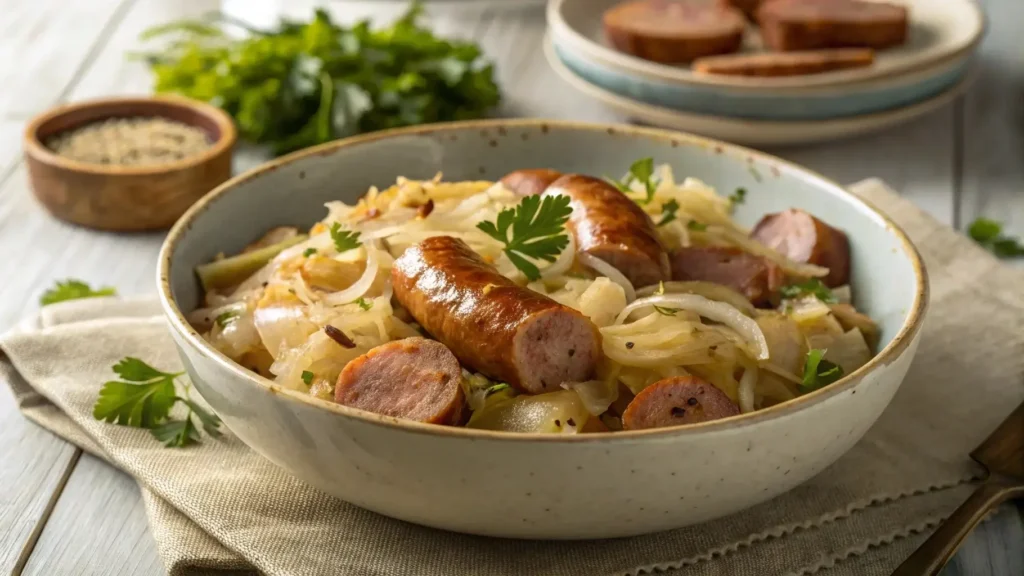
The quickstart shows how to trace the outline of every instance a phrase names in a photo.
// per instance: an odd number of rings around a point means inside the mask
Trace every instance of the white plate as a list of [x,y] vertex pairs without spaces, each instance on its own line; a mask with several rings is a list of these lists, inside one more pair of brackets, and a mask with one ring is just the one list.
[[[973,51],[985,33],[985,18],[977,4],[971,0],[890,0],[909,7],[911,26],[908,42],[902,46],[877,52],[874,64],[870,67],[797,77],[753,78],[694,75],[688,67],[667,65],[644,60],[615,50],[606,43],[601,22],[603,11],[623,0],[548,0],[547,19],[552,37],[560,46],[624,72],[660,81],[717,86],[746,87],[761,92],[772,89],[791,90],[808,87],[865,81],[914,71]],[[752,48],[760,43],[756,28],[752,27],[744,44]]]
[[621,96],[591,84],[573,73],[558,59],[549,40],[545,40],[544,50],[547,60],[557,74],[581,92],[636,121],[657,126],[695,133],[735,143],[755,146],[801,144],[833,140],[876,131],[905,122],[943,107],[960,95],[973,80],[974,73],[970,72],[958,84],[936,96],[913,105],[884,112],[829,120],[784,122],[750,120],[693,114],[647,104]]

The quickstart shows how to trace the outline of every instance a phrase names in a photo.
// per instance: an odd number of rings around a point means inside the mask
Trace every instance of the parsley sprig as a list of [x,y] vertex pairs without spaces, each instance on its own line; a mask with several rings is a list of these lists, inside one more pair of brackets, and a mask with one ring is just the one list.
[[979,244],[990,251],[999,258],[1011,258],[1024,256],[1024,244],[1017,238],[1011,237],[1003,234],[1003,224],[987,218],[978,218],[970,224],[968,231],[969,236]]
[[811,349],[807,354],[803,377],[800,385],[801,389],[804,393],[810,392],[816,390],[833,383],[840,379],[844,374],[842,367],[830,361],[823,359],[827,350],[819,349]]
[[677,211],[680,207],[678,203],[675,199],[672,199],[662,205],[662,216],[660,220],[657,224],[658,227],[663,226],[675,220]]
[[735,192],[728,197],[734,206],[735,205],[744,204],[747,192],[746,188],[740,187],[735,190]]
[[86,283],[80,280],[74,279],[65,279],[67,280],[57,282],[55,286],[44,292],[40,299],[40,304],[44,306],[70,300],[85,298],[108,296],[112,296],[116,295],[116,290],[112,287],[104,287],[94,290]]
[[359,240],[360,233],[342,229],[340,223],[336,222],[331,225],[329,231],[331,238],[338,253],[342,253],[357,248],[363,244]]
[[540,269],[524,257],[554,262],[559,253],[568,246],[568,237],[565,231],[565,225],[572,211],[569,197],[564,195],[526,196],[516,207],[503,210],[499,213],[496,222],[484,221],[477,224],[477,228],[505,245],[504,252],[512,262],[531,282],[540,279]]
[[818,278],[812,278],[806,281],[785,286],[780,289],[780,293],[783,298],[792,299],[799,298],[805,295],[812,295],[826,303],[837,303],[838,299],[828,287]]
[[635,182],[639,182],[644,186],[645,198],[636,200],[638,203],[647,204],[653,200],[659,181],[654,176],[654,167],[653,158],[647,157],[635,161],[630,167],[629,172],[624,180],[618,181],[611,179],[606,180],[625,194],[630,194],[633,192],[631,186]]
[[[113,370],[122,380],[107,381],[101,389],[93,410],[94,419],[125,426],[149,429],[152,435],[169,447],[182,447],[199,442],[200,436],[192,416],[196,416],[205,432],[215,438],[221,435],[219,428],[221,421],[218,417],[190,399],[186,384],[184,396],[177,396],[175,380],[185,372],[171,373],[163,372],[134,357],[126,357],[113,366]],[[170,410],[179,401],[189,409],[184,420],[170,419]]]

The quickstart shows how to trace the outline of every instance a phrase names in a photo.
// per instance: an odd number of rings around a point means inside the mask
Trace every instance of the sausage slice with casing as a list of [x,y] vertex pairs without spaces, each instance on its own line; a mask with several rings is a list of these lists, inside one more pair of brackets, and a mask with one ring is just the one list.
[[681,376],[662,379],[646,387],[630,402],[622,416],[622,422],[624,430],[631,430],[666,427],[693,424],[740,414],[738,406],[716,387],[699,378],[692,376]]
[[824,48],[859,47],[882,49],[900,45],[906,42],[909,24],[908,11],[906,7],[888,3],[858,0],[772,0],[765,3],[759,8],[757,18],[761,28],[761,33],[765,46],[776,51],[811,50]]
[[632,0],[612,7],[603,14],[603,26],[610,44],[619,50],[647,60],[664,63],[686,63],[703,56],[735,52],[741,47],[745,23],[744,16],[740,11],[728,6],[717,5],[711,0]]
[[409,338],[384,344],[349,362],[339,375],[335,389],[335,401],[340,404],[380,414],[428,423],[454,424],[459,421],[464,402],[464,393],[461,386],[462,368],[453,353],[441,343],[423,338]]
[[795,261],[818,265],[829,269],[829,275],[822,280],[829,287],[837,287],[848,283],[850,274],[850,251],[848,239],[845,233],[826,224],[803,210],[791,209],[783,212],[766,215],[760,220],[751,233],[752,238]]
[[870,66],[873,62],[874,56],[873,50],[865,48],[845,48],[837,49],[774,53],[737,54],[700,58],[693,63],[693,71],[699,74],[709,74],[754,77],[774,77],[815,74],[838,70]]
[[437,235],[408,248],[392,265],[392,278],[395,297],[419,324],[452,351],[462,364],[493,379],[508,383],[525,392],[535,394],[558,390],[561,383],[569,381],[585,381],[592,378],[601,352],[599,331],[590,320],[578,312],[534,291],[518,286],[486,263],[463,240]]
[[636,203],[607,182],[593,177],[570,173],[560,178],[547,187],[546,195],[565,195],[569,197],[572,210],[569,222],[570,231],[574,234],[577,251],[589,254],[606,262],[624,274],[637,289],[668,279],[670,270],[667,255],[650,218]]
[[678,281],[705,281],[728,286],[743,294],[756,306],[769,305],[772,299],[785,282],[785,274],[777,265],[760,256],[747,253],[737,248],[727,247],[683,247],[671,253],[672,279]]
[[527,196],[538,195],[544,192],[550,184],[563,175],[558,171],[547,169],[525,169],[515,171],[508,174],[501,179],[501,183],[508,189],[521,196]]

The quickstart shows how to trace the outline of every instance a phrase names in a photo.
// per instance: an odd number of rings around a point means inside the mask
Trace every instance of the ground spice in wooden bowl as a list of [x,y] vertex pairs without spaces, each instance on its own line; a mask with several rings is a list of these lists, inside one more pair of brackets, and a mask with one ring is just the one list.
[[47,141],[47,147],[59,155],[72,160],[97,164],[132,166],[163,164],[177,161],[204,152],[212,146],[207,134],[201,129],[180,122],[158,117],[142,117],[138,118],[112,118],[58,134]]

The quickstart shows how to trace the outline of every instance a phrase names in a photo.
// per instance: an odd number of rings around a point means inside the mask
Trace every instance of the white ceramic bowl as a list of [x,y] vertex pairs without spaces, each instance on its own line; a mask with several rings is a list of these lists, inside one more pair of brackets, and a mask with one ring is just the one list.
[[[757,152],[680,133],[632,127],[531,120],[498,120],[435,125],[358,136],[296,153],[230,180],[195,205],[171,230],[161,252],[157,274],[162,302],[185,367],[196,387],[238,437],[261,454],[308,483],[356,505],[403,520],[466,533],[521,538],[566,539],[624,536],[679,527],[736,512],[789,490],[835,461],[865,433],[893,397],[913,358],[927,299],[927,280],[916,250],[894,223],[839,186],[792,164]],[[219,252],[232,253],[273,225],[308,225],[323,217],[325,200],[353,201],[371,185],[386,186],[398,175],[427,179],[442,169],[448,179],[496,178],[513,169],[541,166],[595,174],[617,173],[644,155],[672,164],[677,174],[697,176],[723,191],[744,185],[749,192],[736,217],[748,225],[764,213],[798,205],[849,233],[857,304],[882,324],[884,349],[865,366],[831,386],[759,412],[686,427],[576,436],[513,434],[419,424],[355,410],[284,389],[240,367],[207,344],[182,316],[201,300],[193,269]]]

